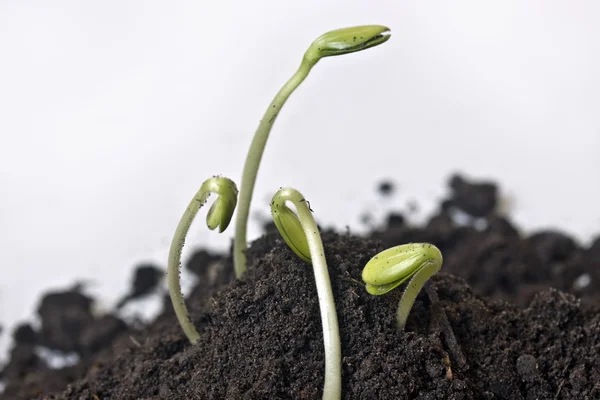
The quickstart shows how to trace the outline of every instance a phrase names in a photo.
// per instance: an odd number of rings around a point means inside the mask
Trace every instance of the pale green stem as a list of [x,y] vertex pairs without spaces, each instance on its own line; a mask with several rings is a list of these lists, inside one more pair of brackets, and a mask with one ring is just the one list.
[[286,200],[291,201],[295,206],[309,247],[311,262],[313,267],[322,322],[325,358],[325,373],[323,399],[334,400],[341,398],[341,347],[338,322],[333,294],[322,242],[317,225],[306,202],[300,193],[296,190],[287,188],[281,196],[283,207]]
[[259,166],[270,131],[281,109],[291,94],[305,79],[314,65],[323,57],[343,55],[364,50],[385,43],[390,37],[389,28],[379,25],[367,25],[339,29],[328,32],[317,38],[305,52],[301,65],[289,81],[284,85],[266,111],[253,138],[245,163],[241,182],[240,205],[236,221],[236,229],[234,243],[234,267],[237,278],[241,278],[246,268],[247,228],[251,201]]
[[212,191],[218,190],[209,180],[203,184],[189,204],[179,222],[172,240],[168,260],[168,286],[173,306],[179,322],[185,334],[193,345],[199,341],[200,336],[190,318],[181,289],[180,280],[180,276],[181,256],[186,236],[193,221],[199,210],[206,202]]
[[333,294],[321,239],[317,226],[307,205],[304,203],[299,207],[297,206],[298,213],[306,235],[311,255],[311,259],[314,271],[319,303],[323,333],[325,353],[325,377],[323,399],[341,399],[341,347],[338,322]]
[[405,328],[408,316],[417,296],[426,282],[439,270],[439,265],[433,261],[429,261],[420,268],[414,275],[409,282],[400,300],[396,315],[396,320],[398,328],[403,331]]
[[316,62],[313,62],[304,57],[300,66],[296,72],[280,90],[272,101],[261,120],[250,146],[245,162],[238,201],[239,206],[237,212],[233,253],[235,274],[238,279],[242,277],[246,267],[247,233],[247,227],[252,197],[258,171],[259,167],[270,132],[277,117],[281,109],[289,97],[294,91],[305,79]]

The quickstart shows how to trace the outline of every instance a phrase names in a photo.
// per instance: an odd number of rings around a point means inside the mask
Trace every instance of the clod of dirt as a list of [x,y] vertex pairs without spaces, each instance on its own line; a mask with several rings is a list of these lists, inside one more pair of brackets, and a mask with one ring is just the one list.
[[124,321],[113,315],[106,315],[96,319],[82,330],[79,340],[79,345],[82,352],[87,354],[94,353],[110,344],[116,336],[127,330],[127,326]]
[[570,257],[577,248],[575,241],[571,238],[559,232],[553,231],[544,231],[532,235],[527,239],[529,243],[528,246],[531,250],[532,255],[538,258],[540,262],[544,263],[565,261]]
[[277,232],[277,228],[273,220],[271,219],[270,219],[263,223],[262,228],[263,233],[272,233]]
[[57,392],[62,390],[71,382],[81,377],[82,368],[87,369],[88,364],[84,364],[74,367],[69,367],[58,369],[50,369],[37,358],[30,348],[26,352],[20,351],[13,351],[13,355],[18,359],[26,363],[26,357],[32,357],[32,361],[28,367],[21,369],[27,371],[17,377],[7,378],[8,383],[3,393],[0,394],[0,399],[13,400],[21,399],[26,400],[36,399],[48,400],[54,397],[47,394]]
[[41,319],[41,327],[39,344],[48,348],[65,352],[75,351],[79,350],[79,339],[82,332],[88,324],[92,323],[94,319],[91,311],[92,299],[81,293],[77,288],[68,291],[47,293],[42,299],[41,303],[38,309],[38,313]]
[[391,181],[387,180],[382,180],[378,185],[378,191],[380,195],[387,197],[391,196],[394,192],[395,190],[395,186]]
[[497,234],[501,236],[509,237],[518,238],[519,234],[518,230],[516,229],[508,219],[502,216],[493,215],[487,218],[487,232]]
[[14,382],[18,384],[32,371],[46,370],[49,368],[44,361],[36,354],[34,346],[26,344],[16,344],[10,352],[10,360],[0,373],[0,377],[10,383]]
[[13,333],[13,338],[16,344],[24,344],[35,345],[38,340],[38,334],[33,328],[30,324],[25,323],[17,326]]
[[517,371],[521,379],[525,382],[534,382],[540,379],[541,375],[539,369],[539,365],[537,360],[534,356],[527,354],[523,354],[516,359],[516,365]]
[[406,221],[404,215],[397,213],[390,213],[387,218],[387,220],[386,224],[387,228],[396,228],[404,226]]
[[373,224],[374,217],[373,216],[369,211],[364,211],[360,216],[360,222],[364,225],[369,226]]
[[406,205],[409,214],[414,214],[418,212],[419,210],[419,206],[416,200],[409,200]]
[[[215,292],[222,287],[235,279],[232,258],[210,252],[204,249],[201,249],[194,252],[186,264],[186,268],[194,273],[199,278],[197,284],[192,291],[189,298],[199,298],[212,297]],[[169,312],[173,312],[170,296],[166,296],[165,301],[165,307]],[[205,307],[210,310],[212,305],[210,304]]]
[[595,257],[600,258],[600,236],[597,236],[592,242],[592,243],[589,248],[589,251],[593,257]]
[[449,185],[452,190],[451,199],[451,204],[455,207],[469,215],[476,217],[485,217],[493,213],[498,203],[497,194],[497,186],[491,182],[470,182],[461,176],[456,174],[449,179]]
[[164,276],[164,271],[158,267],[152,264],[144,264],[135,268],[130,293],[124,296],[117,305],[117,309],[122,308],[125,304],[131,300],[143,297],[151,293],[158,285]]
[[199,277],[205,276],[206,272],[206,268],[211,264],[220,260],[224,257],[223,256],[209,251],[205,249],[196,250],[185,264],[185,267]]

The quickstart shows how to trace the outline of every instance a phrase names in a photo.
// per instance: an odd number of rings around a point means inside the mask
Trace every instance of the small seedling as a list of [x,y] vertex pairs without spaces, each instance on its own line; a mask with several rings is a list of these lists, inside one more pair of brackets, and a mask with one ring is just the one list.
[[440,270],[443,260],[440,250],[434,245],[427,243],[412,243],[393,247],[383,251],[372,258],[363,269],[362,278],[365,283],[368,293],[375,295],[381,295],[387,293],[411,278],[400,300],[396,315],[396,321],[399,329],[404,330],[408,316],[418,294],[428,279]]
[[211,193],[219,195],[209,210],[207,215],[206,222],[209,229],[214,230],[219,227],[219,233],[225,231],[230,222],[236,206],[238,190],[234,182],[227,178],[221,177],[212,177],[204,182],[186,209],[177,227],[171,243],[168,261],[168,285],[173,307],[179,322],[184,332],[192,344],[196,344],[201,337],[190,319],[181,289],[180,278],[181,255],[187,233],[198,211],[206,202]]
[[234,244],[234,265],[237,278],[241,278],[246,268],[247,226],[254,187],[260,163],[269,134],[280,111],[289,97],[308,75],[314,65],[323,57],[342,55],[367,49],[386,42],[390,37],[390,29],[384,26],[371,25],[346,28],[331,31],[321,36],[314,41],[305,53],[300,66],[296,72],[280,90],[268,107],[257,129],[249,149],[244,166],[241,184],[238,212],[236,219],[236,224]]
[[[283,188],[276,193],[271,204],[271,210],[274,221],[281,235],[290,248],[301,258],[305,261],[312,263],[314,272],[323,330],[323,336],[325,351],[325,373],[323,399],[332,400],[341,398],[341,348],[337,315],[327,266],[322,243],[317,225],[307,202],[299,192],[290,188]],[[297,214],[286,205],[289,200],[296,207]]]

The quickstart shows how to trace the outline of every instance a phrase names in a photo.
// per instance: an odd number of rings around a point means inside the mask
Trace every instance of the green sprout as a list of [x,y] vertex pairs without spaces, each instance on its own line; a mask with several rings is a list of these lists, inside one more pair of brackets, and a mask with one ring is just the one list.
[[412,243],[393,247],[383,251],[372,258],[363,269],[362,278],[365,283],[368,293],[375,295],[382,295],[392,290],[412,277],[400,300],[396,315],[396,321],[399,329],[404,330],[408,316],[418,294],[429,278],[440,270],[443,260],[440,250],[434,245],[427,243]]
[[190,202],[179,222],[171,243],[168,261],[168,285],[173,307],[179,322],[184,332],[192,344],[196,344],[201,337],[190,319],[181,289],[180,278],[181,255],[187,233],[198,211],[206,202],[212,192],[219,196],[208,211],[206,222],[209,229],[214,230],[219,227],[219,233],[225,231],[230,222],[236,206],[238,190],[234,182],[227,178],[221,177],[212,177],[204,182],[194,197]]
[[[323,336],[325,352],[325,373],[323,399],[341,399],[341,348],[337,315],[327,266],[322,243],[316,222],[313,217],[309,204],[299,192],[290,188],[282,188],[274,196],[271,205],[271,210],[274,221],[281,235],[290,248],[303,260],[312,263],[314,272],[323,330]],[[289,200],[295,206],[297,214],[286,205]]]
[[308,75],[312,68],[321,58],[346,54],[364,50],[386,42],[390,37],[390,29],[384,26],[372,25],[339,29],[331,31],[321,36],[314,41],[305,53],[300,66],[296,72],[280,90],[268,107],[256,131],[248,152],[244,166],[240,191],[240,204],[236,221],[234,244],[234,265],[237,278],[241,278],[246,268],[247,228],[251,201],[260,163],[269,134],[280,111],[289,97]]

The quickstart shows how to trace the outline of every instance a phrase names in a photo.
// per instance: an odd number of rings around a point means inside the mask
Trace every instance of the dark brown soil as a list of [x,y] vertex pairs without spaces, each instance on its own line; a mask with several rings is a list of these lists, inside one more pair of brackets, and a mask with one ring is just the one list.
[[[541,232],[523,237],[496,209],[498,188],[491,182],[474,183],[457,176],[451,179],[452,194],[425,226],[410,226],[401,214],[388,217],[388,226],[365,238],[325,231],[323,236],[340,325],[343,356],[343,397],[347,399],[600,399],[600,316],[598,312],[600,272],[600,237],[586,249],[561,232]],[[232,261],[206,251],[198,252],[187,266],[201,277],[187,304],[203,339],[196,346],[188,345],[166,298],[165,311],[153,324],[139,329],[127,326],[115,316],[95,317],[90,312],[90,299],[75,290],[45,296],[39,311],[43,322],[41,332],[24,325],[15,332],[17,343],[10,363],[2,373],[8,387],[0,399],[276,399],[315,399],[321,396],[324,367],[321,325],[312,268],[293,254],[274,231],[255,241],[249,251],[249,268],[245,280],[232,282]],[[426,240],[439,246],[444,255],[443,271],[432,279],[440,301],[467,362],[463,365],[449,349],[448,337],[440,332],[436,309],[424,293],[420,295],[409,318],[406,332],[398,332],[393,321],[401,290],[378,297],[368,295],[361,281],[361,270],[370,257],[389,246]],[[50,370],[33,351],[36,345],[78,353],[82,359],[78,365],[60,370]],[[472,216],[474,224],[458,225],[452,217],[459,210]]]
[[152,264],[144,264],[135,268],[131,286],[130,293],[126,294],[119,302],[116,307],[119,309],[125,306],[129,301],[141,298],[153,292],[157,287],[164,275],[164,271]]

